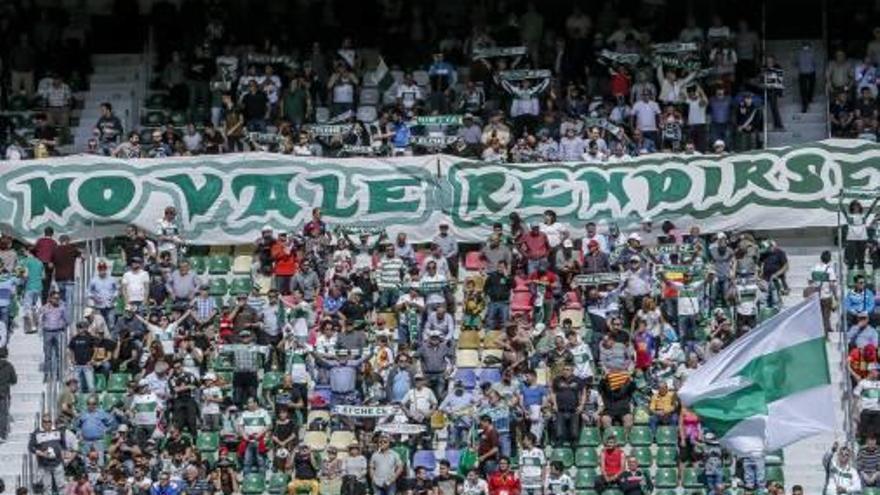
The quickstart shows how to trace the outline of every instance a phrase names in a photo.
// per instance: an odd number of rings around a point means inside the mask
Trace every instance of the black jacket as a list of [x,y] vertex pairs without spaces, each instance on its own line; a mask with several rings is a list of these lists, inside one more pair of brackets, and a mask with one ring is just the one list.
[[0,396],[9,396],[11,387],[17,383],[17,374],[12,364],[7,359],[0,359]]

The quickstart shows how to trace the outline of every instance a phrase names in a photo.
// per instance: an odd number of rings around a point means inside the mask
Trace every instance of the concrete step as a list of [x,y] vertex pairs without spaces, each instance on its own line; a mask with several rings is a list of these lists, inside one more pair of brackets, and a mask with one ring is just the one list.
[[131,71],[118,71],[120,72],[96,73],[89,77],[90,85],[95,86],[123,84],[135,84],[140,79],[140,75],[139,71],[129,72]]

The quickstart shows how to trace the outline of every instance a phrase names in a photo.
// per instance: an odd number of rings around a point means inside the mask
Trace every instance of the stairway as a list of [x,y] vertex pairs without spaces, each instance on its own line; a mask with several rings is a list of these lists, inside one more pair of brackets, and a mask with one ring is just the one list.
[[73,130],[73,152],[79,153],[86,149],[88,141],[93,135],[94,126],[101,114],[100,104],[107,101],[112,104],[114,113],[122,122],[125,134],[137,127],[140,111],[138,102],[143,98],[143,89],[146,72],[143,56],[139,54],[96,54],[91,57],[94,71],[90,78],[90,89],[85,95],[84,106],[79,116],[79,126]]
[[40,411],[44,388],[43,375],[39,369],[43,354],[40,334],[23,334],[20,324],[9,342],[9,359],[15,368],[18,378],[18,384],[11,389],[11,418],[10,433],[7,442],[0,445],[0,477],[5,483],[8,492],[13,492],[18,478],[22,471],[22,457],[26,453],[30,433],[34,430],[36,418]]
[[[822,460],[823,455],[836,440],[845,442],[844,423],[844,412],[841,400],[845,390],[845,375],[838,342],[839,334],[833,334],[826,348],[829,361],[829,367],[833,389],[833,398],[836,414],[836,427],[834,432],[825,433],[800,441],[784,449],[784,473],[787,492],[795,483],[804,487],[804,493],[821,494],[824,486],[825,476]],[[836,255],[830,236],[819,239],[778,239],[788,254],[789,262],[789,269],[787,278],[791,291],[784,302],[789,306],[802,300],[803,290],[807,285],[812,267],[818,262],[820,253],[829,248]]]
[[[824,76],[827,59],[827,52],[822,40],[810,40],[817,58],[817,78],[813,102],[806,113],[801,113],[800,93],[798,85],[798,75],[795,64],[795,57],[804,40],[767,40],[766,52],[775,56],[784,71],[785,90],[779,101],[779,108],[785,131],[768,130],[768,147],[777,147],[818,141],[828,137],[827,119],[828,101],[825,91],[825,81]],[[766,125],[771,128],[772,119],[768,113]]]

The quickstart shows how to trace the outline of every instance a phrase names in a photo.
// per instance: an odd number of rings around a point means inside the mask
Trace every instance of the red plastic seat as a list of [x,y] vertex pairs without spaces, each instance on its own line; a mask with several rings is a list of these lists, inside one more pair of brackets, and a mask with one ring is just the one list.
[[511,297],[510,308],[510,312],[529,312],[533,309],[532,300],[532,296],[530,292],[514,292]]
[[480,271],[486,267],[486,263],[480,251],[471,251],[466,254],[464,264],[466,269],[470,271]]

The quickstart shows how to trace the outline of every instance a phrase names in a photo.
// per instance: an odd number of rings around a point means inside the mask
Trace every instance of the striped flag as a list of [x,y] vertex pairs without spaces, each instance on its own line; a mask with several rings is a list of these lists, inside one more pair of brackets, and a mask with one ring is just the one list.
[[679,393],[681,401],[700,417],[702,425],[716,434],[724,447],[740,455],[771,452],[818,433],[836,429],[832,392],[819,299],[815,296],[785,310],[758,326],[710,360],[688,377]]
[[379,54],[377,66],[371,73],[372,84],[378,87],[380,94],[384,94],[394,83],[394,80],[388,67],[385,62],[383,57]]

